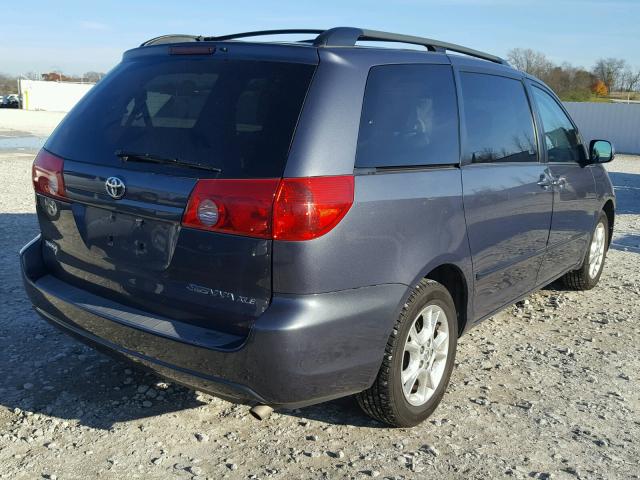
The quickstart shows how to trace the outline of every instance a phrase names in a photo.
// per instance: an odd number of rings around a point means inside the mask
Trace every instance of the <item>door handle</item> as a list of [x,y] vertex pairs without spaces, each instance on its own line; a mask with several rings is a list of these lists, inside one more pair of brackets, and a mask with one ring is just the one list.
[[540,175],[540,180],[536,183],[540,186],[545,189],[556,186],[561,189],[565,188],[566,184],[566,178],[562,176],[556,177],[546,172]]
[[540,180],[536,183],[542,188],[546,189],[554,185],[553,179],[550,176],[546,174],[540,174]]

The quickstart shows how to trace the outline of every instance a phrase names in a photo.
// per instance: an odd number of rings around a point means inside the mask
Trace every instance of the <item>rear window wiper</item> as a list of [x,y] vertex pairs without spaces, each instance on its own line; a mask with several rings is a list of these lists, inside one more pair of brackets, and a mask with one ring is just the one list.
[[183,161],[177,158],[170,158],[144,153],[138,153],[119,150],[114,153],[125,162],[147,162],[152,163],[173,165],[181,167],[205,170],[221,173],[222,169],[217,167],[201,163]]

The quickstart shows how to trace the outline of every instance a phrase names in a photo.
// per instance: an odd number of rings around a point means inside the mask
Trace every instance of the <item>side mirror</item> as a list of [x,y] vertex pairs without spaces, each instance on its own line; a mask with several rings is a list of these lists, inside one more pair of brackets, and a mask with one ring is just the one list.
[[603,140],[592,140],[590,143],[589,153],[590,151],[590,163],[605,163],[609,162],[613,160],[615,156],[615,151],[612,145],[609,141]]

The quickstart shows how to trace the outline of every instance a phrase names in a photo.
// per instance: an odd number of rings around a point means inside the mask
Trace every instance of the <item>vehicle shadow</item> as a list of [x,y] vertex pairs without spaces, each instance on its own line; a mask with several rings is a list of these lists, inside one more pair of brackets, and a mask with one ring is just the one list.
[[280,414],[299,418],[302,421],[314,420],[329,424],[342,426],[347,425],[356,427],[375,428],[388,428],[390,427],[369,417],[360,409],[354,396],[350,396],[341,398],[331,401],[291,411],[283,410],[276,410]]
[[160,378],[132,364],[106,356],[75,340],[51,326],[34,312],[23,288],[18,257],[18,250],[38,233],[36,216],[32,214],[0,214],[0,282],[0,398],[0,404],[9,409],[44,414],[66,421],[76,421],[85,426],[102,429],[111,429],[116,422],[142,419],[153,416],[202,406],[196,392],[174,384],[162,384]]
[[640,253],[640,234],[625,233],[618,235],[614,235],[610,248],[612,249],[636,253]]
[[636,174],[613,172],[609,172],[609,176],[614,186],[616,197],[616,214],[640,214],[640,174]]

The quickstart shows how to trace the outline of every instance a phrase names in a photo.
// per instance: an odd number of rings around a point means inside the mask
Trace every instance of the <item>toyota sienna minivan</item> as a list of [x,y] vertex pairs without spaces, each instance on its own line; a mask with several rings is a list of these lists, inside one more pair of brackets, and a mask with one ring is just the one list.
[[[122,60],[63,120],[33,162],[33,180],[40,234],[20,251],[25,287],[37,312],[46,320],[90,345],[127,357],[175,381],[253,407],[252,414],[263,418],[274,408],[296,408],[354,394],[366,414],[394,426],[414,426],[429,416],[442,399],[452,371],[458,337],[476,324],[560,277],[569,288],[585,290],[595,287],[601,275],[614,224],[615,198],[604,164],[614,158],[611,143],[595,139],[587,146],[560,101],[546,85],[493,55],[431,39],[342,27],[328,30],[280,30],[209,37],[170,35],[153,39],[125,53]],[[245,40],[273,34],[306,34],[312,39],[284,43]]]

